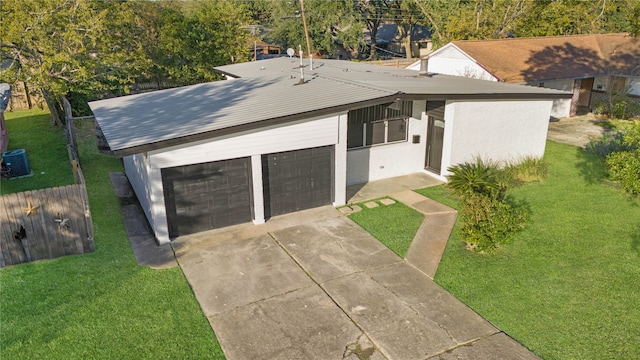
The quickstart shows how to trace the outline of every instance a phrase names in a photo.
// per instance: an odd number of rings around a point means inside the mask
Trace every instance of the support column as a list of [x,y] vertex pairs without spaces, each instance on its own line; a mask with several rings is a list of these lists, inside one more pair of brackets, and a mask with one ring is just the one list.
[[574,84],[572,92],[573,93],[572,95],[570,107],[570,112],[569,116],[572,117],[576,115],[577,113],[578,101],[580,94],[580,92],[582,81],[581,79],[576,79],[575,81],[574,79]]
[[261,224],[265,222],[264,205],[263,183],[262,162],[262,155],[251,155],[251,162],[252,185],[254,217],[253,222],[255,224]]
[[335,175],[333,180],[334,182],[334,199],[333,206],[341,206],[346,204],[346,195],[347,161],[347,114],[342,114],[338,116],[338,141],[334,149],[334,169]]

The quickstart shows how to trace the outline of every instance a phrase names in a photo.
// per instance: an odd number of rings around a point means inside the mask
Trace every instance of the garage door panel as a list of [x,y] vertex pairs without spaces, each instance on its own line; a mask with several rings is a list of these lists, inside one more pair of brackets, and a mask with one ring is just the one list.
[[162,174],[170,236],[174,237],[250,221],[252,217],[250,158],[241,158],[214,162],[190,165],[160,170]]
[[263,177],[265,212],[265,216],[274,216],[329,204],[333,201],[333,146],[305,149],[287,152],[263,155]]

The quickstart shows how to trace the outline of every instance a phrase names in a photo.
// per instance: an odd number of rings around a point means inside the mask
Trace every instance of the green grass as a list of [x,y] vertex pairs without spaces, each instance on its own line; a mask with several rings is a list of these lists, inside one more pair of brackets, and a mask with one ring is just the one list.
[[6,194],[38,189],[68,185],[74,183],[73,175],[65,142],[64,128],[55,127],[50,124],[50,116],[46,110],[35,109],[31,110],[12,112],[5,112],[5,116],[9,141],[7,150],[25,149],[28,162],[34,176],[9,180],[2,178],[0,185],[0,194]]
[[378,207],[370,209],[359,203],[363,210],[347,216],[371,234],[399,256],[404,258],[418,229],[424,220],[424,215],[417,211],[397,201],[396,203],[388,206],[382,205]]
[[608,119],[602,119],[604,120],[599,120],[594,122],[595,125],[602,127],[609,130],[624,130],[630,126],[633,121],[633,120]]
[[[576,147],[548,142],[545,159],[549,167],[547,178],[543,182],[524,185],[509,192],[516,200],[524,203],[531,213],[527,228],[515,236],[513,243],[501,248],[496,255],[477,255],[465,250],[459,223],[455,226],[435,278],[437,282],[502,330],[545,359],[623,359],[640,358],[640,344],[637,336],[640,332],[640,207],[640,201],[627,196],[617,187],[605,180],[601,164],[595,157]],[[418,191],[437,200],[448,198],[443,187]]]
[[[87,141],[79,144],[80,154],[87,185],[94,228],[95,253],[20,265],[0,270],[0,351],[3,359],[84,359],[88,358],[117,359],[179,359],[224,358],[222,351],[187,282],[179,267],[158,271],[137,264],[124,230],[119,200],[115,195],[108,177],[109,171],[122,171],[119,161],[97,153],[94,136],[86,136]],[[45,120],[36,133],[41,134],[53,131]],[[16,130],[11,140],[18,147]],[[35,164],[47,161],[34,157]]]

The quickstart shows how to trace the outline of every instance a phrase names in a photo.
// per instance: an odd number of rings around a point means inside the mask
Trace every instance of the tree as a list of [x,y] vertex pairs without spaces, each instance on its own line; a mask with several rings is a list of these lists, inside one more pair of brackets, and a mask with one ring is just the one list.
[[389,18],[393,20],[397,27],[400,37],[407,59],[412,59],[411,42],[411,36],[416,25],[421,22],[422,17],[416,2],[412,0],[397,0],[391,3]]
[[388,13],[389,5],[389,0],[357,0],[355,3],[356,9],[360,12],[362,19],[370,33],[370,48],[369,59],[377,59],[377,33],[378,27],[382,24],[385,17]]
[[[351,2],[347,0],[336,0],[332,1],[320,0],[305,0],[304,5],[312,51],[322,56],[335,54],[338,49],[336,43],[341,44],[347,50],[356,50],[362,42],[362,26],[355,13]],[[267,25],[270,30],[267,35],[271,40],[286,48],[288,47],[295,48],[306,43],[299,1],[270,0],[271,12],[270,21]]]
[[513,35],[518,28],[533,4],[532,0],[478,0],[474,2],[460,2],[453,17],[450,17],[446,23],[445,27],[448,38],[454,40],[471,40],[501,38],[505,38]]
[[158,22],[158,51],[148,54],[159,66],[159,73],[166,73],[174,83],[181,85],[210,81],[219,79],[219,74],[215,72],[214,67],[235,62],[245,61],[249,57],[248,34],[241,28],[249,23],[249,18],[240,8],[228,1],[207,1],[173,2],[164,3],[160,12]]
[[204,2],[194,1],[157,1],[37,0],[14,0],[2,3],[2,14],[0,51],[10,59],[10,66],[2,72],[2,81],[12,83],[18,80],[26,81],[42,90],[55,122],[60,123],[59,111],[61,98],[68,95],[92,98],[125,94],[136,79],[172,77],[182,84],[209,81],[215,78],[213,67],[245,59],[248,49],[245,32],[239,27],[247,22],[241,10],[229,1]]
[[59,109],[61,97],[71,92],[102,92],[120,88],[132,78],[137,75],[136,71],[142,69],[137,64],[144,64],[144,53],[136,40],[136,28],[131,21],[135,18],[132,11],[132,4],[124,2],[103,3],[84,0],[17,0],[3,3],[0,30],[3,35],[0,48],[11,60],[9,67],[3,70],[2,80],[12,83],[18,80],[27,81],[42,90],[55,122],[60,123]]

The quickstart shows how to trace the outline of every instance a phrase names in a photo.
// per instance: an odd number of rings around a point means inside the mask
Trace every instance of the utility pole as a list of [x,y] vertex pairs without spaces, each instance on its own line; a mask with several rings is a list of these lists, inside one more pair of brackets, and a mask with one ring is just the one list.
[[310,42],[309,38],[307,25],[304,7],[304,1],[300,0],[301,12],[304,28],[307,46],[308,54],[309,57],[311,55],[311,51]]

